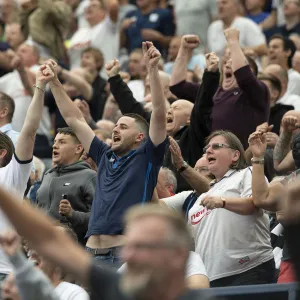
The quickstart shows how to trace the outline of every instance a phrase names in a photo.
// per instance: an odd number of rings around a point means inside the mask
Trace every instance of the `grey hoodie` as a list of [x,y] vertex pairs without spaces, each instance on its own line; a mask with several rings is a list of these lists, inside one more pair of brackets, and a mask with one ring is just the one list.
[[[53,168],[46,172],[43,179],[40,187],[37,193],[37,200],[38,206],[44,210],[53,218],[60,221],[62,223],[69,223],[76,233],[81,243],[87,230],[92,202],[95,194],[96,182],[96,177],[97,173],[91,169],[89,165],[81,160],[71,165],[65,166],[58,166]],[[59,205],[63,194],[67,195],[67,200],[70,202],[73,209],[72,217],[67,218],[59,214]]]

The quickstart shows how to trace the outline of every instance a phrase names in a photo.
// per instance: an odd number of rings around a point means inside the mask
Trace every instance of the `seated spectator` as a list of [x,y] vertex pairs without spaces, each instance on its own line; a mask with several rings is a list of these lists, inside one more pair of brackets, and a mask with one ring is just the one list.
[[278,136],[280,132],[281,121],[283,117],[287,111],[294,110],[294,107],[290,105],[286,105],[278,102],[280,98],[281,92],[281,84],[280,80],[276,77],[272,75],[261,75],[257,78],[261,81],[268,87],[270,95],[270,108],[269,125],[270,123],[273,127],[272,128],[272,132],[277,134]]
[[219,20],[212,22],[209,27],[207,35],[208,37],[208,47],[209,51],[214,52],[219,56],[223,55],[226,44],[226,40],[222,32],[228,28],[237,28],[240,32],[240,44],[244,51],[253,52],[257,56],[262,56],[266,54],[267,50],[265,43],[266,41],[264,36],[261,30],[258,25],[253,22],[253,21],[239,15],[240,9],[240,2],[235,0],[221,0],[217,2],[218,4]]
[[[170,91],[176,96],[187,99],[204,103],[213,110],[211,111],[212,130],[224,129],[229,130],[236,134],[246,149],[248,145],[247,141],[249,135],[254,131],[258,125],[268,121],[269,115],[269,92],[265,84],[261,82],[257,79],[257,64],[250,58],[245,56],[239,43],[240,38],[238,29],[230,28],[223,33],[227,41],[229,49],[230,58],[223,59],[221,66],[222,74],[221,84],[212,77],[204,80],[201,85],[186,83],[183,70],[186,70],[187,60],[187,55],[185,56],[181,53],[176,62],[177,65],[172,74]],[[260,98],[256,97],[259,92]],[[216,73],[219,77],[219,72]]]
[[156,189],[157,193],[159,199],[168,197],[172,196],[176,193],[177,187],[177,180],[174,173],[169,169],[165,167],[164,167],[162,168],[161,168],[158,174],[158,177]]
[[277,103],[293,106],[296,111],[300,111],[300,97],[297,95],[288,92],[287,88],[288,86],[288,73],[285,68],[284,68],[279,65],[275,64],[270,64],[272,65],[268,65],[264,70],[264,73],[268,75],[272,75],[279,79],[281,84],[281,92],[280,97],[277,101]]
[[106,88],[107,83],[105,79],[99,75],[102,69],[104,64],[104,60],[103,53],[99,50],[95,48],[89,47],[82,52],[81,61],[81,67],[88,71],[90,76],[92,77],[92,83],[93,92],[92,97],[89,102],[88,102],[93,120],[96,121],[102,118],[104,108],[106,100],[107,95]]
[[34,156],[33,159],[33,168],[30,175],[30,185],[31,185],[30,189],[28,193],[28,197],[31,201],[32,203],[37,204],[36,194],[41,185],[41,184],[46,168],[45,164],[38,158]]
[[292,68],[299,73],[300,73],[300,51],[296,51],[293,57],[292,64]]
[[15,109],[15,105],[14,101],[11,97],[4,93],[0,92],[0,131],[6,134],[12,141],[15,147],[20,133],[14,130],[11,123],[13,118]]
[[[175,60],[178,54],[180,48],[181,42],[181,37],[177,36],[173,38],[172,39],[169,46],[168,55],[168,61],[164,66],[164,71],[170,74],[172,74]],[[197,54],[191,56],[188,66],[188,70],[195,70],[195,68],[200,68],[198,69],[204,70],[206,66],[206,62],[205,57],[203,54]],[[200,43],[201,44],[202,40]]]
[[[27,260],[23,253],[20,251],[21,245],[20,239],[15,232],[10,232],[3,235],[4,241],[2,239],[1,244],[2,248],[12,264],[15,272],[10,274],[4,283],[2,291],[2,297],[5,299],[14,299],[17,294],[17,299],[48,300],[88,300],[90,299],[86,291],[77,285],[65,281],[65,276],[64,272],[54,264],[41,257],[36,251],[29,249],[29,260]],[[55,230],[62,230],[60,227]],[[11,239],[14,243],[10,243]]]
[[179,0],[175,0],[174,2],[176,25],[176,34],[180,36],[189,34],[193,34],[199,36],[201,41],[200,48],[203,52],[208,47],[207,38],[207,32],[209,25],[212,21],[216,20],[218,16],[217,11],[217,0],[193,0],[188,2]]
[[58,132],[54,140],[52,163],[55,167],[45,173],[40,187],[37,193],[37,205],[44,210],[53,218],[60,221],[62,223],[69,224],[77,235],[79,242],[84,245],[85,243],[84,238],[87,231],[92,203],[95,192],[96,178],[96,173],[84,162],[79,160],[84,150],[82,145],[79,141],[72,129],[67,127],[67,128],[58,129]]
[[71,69],[80,66],[82,52],[87,48],[92,47],[102,51],[104,58],[104,63],[118,56],[118,29],[117,25],[119,5],[117,0],[89,0],[88,5],[85,9],[85,17],[89,25],[88,27],[79,28],[70,39],[68,52],[70,60]]
[[265,2],[267,1],[263,0],[246,0],[245,2],[245,6],[247,14],[246,16],[257,24],[259,24],[263,22],[269,15],[270,14],[264,11]]
[[[206,271],[205,267],[201,258],[200,255],[192,251],[190,251],[189,257],[187,262],[186,269],[185,278],[186,276],[186,284],[187,288],[194,289],[198,289],[209,288],[209,282]],[[118,273],[122,274],[126,272],[127,270],[127,264],[125,263],[119,268]]]
[[285,24],[279,27],[279,33],[288,38],[291,34],[295,33],[299,35],[300,33],[300,1],[298,0],[284,0],[283,3],[283,9],[285,21]]
[[19,0],[21,10],[20,11],[20,20],[21,28],[25,38],[31,40],[39,50],[41,58],[47,59],[52,57],[60,61],[67,62],[66,52],[64,46],[64,36],[67,32],[71,15],[71,7],[61,0],[45,0],[41,1],[37,0]]
[[284,68],[288,71],[288,84],[287,91],[291,94],[295,94],[300,96],[300,74],[292,68],[292,60],[296,50],[295,44],[289,39],[283,37],[279,35],[275,35],[271,37],[268,46],[268,58],[269,64],[277,64]]
[[156,48],[160,51],[167,50],[171,39],[175,32],[175,28],[173,16],[170,10],[166,9],[158,8],[156,0],[144,0],[138,2],[137,5],[138,9],[128,13],[121,26],[121,47],[125,47],[128,51],[129,55],[134,49],[141,47],[142,42],[148,40],[153,42]]
[[269,218],[262,210],[257,210],[251,197],[252,192],[251,183],[252,174],[251,169],[247,167],[242,144],[236,136],[229,132],[220,130],[212,133],[208,138],[204,152],[208,161],[208,169],[215,176],[215,180],[211,182],[209,192],[201,194],[188,213],[188,219],[194,233],[195,245],[195,252],[200,254],[206,267],[211,287],[231,286],[255,284],[270,283],[274,282],[274,272],[275,268],[273,255],[269,237]]

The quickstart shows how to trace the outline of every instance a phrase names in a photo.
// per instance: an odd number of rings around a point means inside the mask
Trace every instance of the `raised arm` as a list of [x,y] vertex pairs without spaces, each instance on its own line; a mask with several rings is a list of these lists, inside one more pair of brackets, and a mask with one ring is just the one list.
[[58,73],[60,77],[62,80],[67,81],[77,87],[81,94],[84,98],[86,101],[90,101],[93,95],[93,90],[91,84],[90,84],[83,78],[67,70],[58,67]]
[[143,50],[144,60],[149,73],[150,81],[150,87],[152,99],[152,104],[153,108],[151,116],[150,123],[149,135],[153,144],[157,146],[165,140],[166,136],[166,106],[165,99],[161,83],[160,81],[158,65],[161,55],[159,51],[155,48],[151,42],[143,42],[142,46]]
[[44,96],[46,84],[54,77],[53,73],[49,67],[44,65],[39,68],[36,77],[36,85],[33,97],[29,107],[27,111],[25,120],[17,142],[15,151],[16,155],[20,161],[27,161],[32,159],[35,140],[36,133],[39,127],[43,112],[44,104]]
[[199,46],[200,42],[198,36],[194,35],[186,35],[182,37],[181,42],[180,48],[175,61],[172,73],[170,83],[171,86],[175,85],[182,81],[186,80],[186,77],[188,64],[193,54],[193,50]]
[[[275,170],[279,173],[284,173],[288,171],[290,171],[294,169],[295,165],[286,164],[285,158],[286,158],[290,152],[289,156],[291,156],[291,152],[290,153],[292,138],[293,132],[297,129],[298,121],[297,117],[289,115],[288,116],[284,116],[281,122],[281,132],[278,140],[275,147],[273,156],[274,162],[274,166]],[[287,169],[287,167],[294,167],[294,168],[290,169]],[[289,161],[291,161],[290,158]]]
[[43,256],[56,264],[67,272],[72,273],[80,282],[88,283],[89,279],[88,275],[91,265],[91,259],[87,253],[73,242],[69,236],[62,231],[56,229],[51,220],[42,212],[32,207],[28,204],[22,204],[22,201],[16,197],[11,192],[6,190],[2,187],[0,187],[0,207],[14,226],[18,233],[27,240],[32,246],[38,252]]
[[283,185],[279,182],[273,182],[269,186],[265,178],[264,169],[264,156],[267,146],[265,134],[258,131],[250,135],[249,140],[249,149],[253,155],[252,162],[253,160],[252,177],[252,191],[253,201],[256,207],[275,212],[280,210],[280,200],[284,195],[284,189]]
[[246,58],[240,45],[239,38],[239,30],[235,28],[229,28],[224,31],[224,34],[228,44],[231,53],[232,65],[233,72],[247,65],[248,65],[247,59]]
[[58,79],[57,74],[57,65],[54,61],[50,60],[48,63],[48,65],[54,73],[54,78],[49,84],[59,110],[67,124],[74,130],[76,135],[80,141],[83,145],[86,152],[89,152],[90,147],[95,135],[93,131],[89,126],[85,120],[81,112],[77,106],[69,97],[66,93],[62,85]]
[[117,24],[119,12],[119,2],[116,0],[104,0],[104,5],[112,22]]
[[150,121],[151,114],[145,111],[143,105],[135,99],[132,92],[128,86],[123,80],[120,75],[120,65],[119,61],[115,59],[109,63],[106,64],[105,69],[106,67],[106,72],[109,78],[110,88],[111,92],[115,99],[118,104],[122,114],[133,113],[140,115],[148,121]]
[[[186,168],[179,173],[197,193],[199,195],[208,191],[209,189],[209,180],[193,168],[190,166],[186,166]],[[172,162],[176,169],[179,170],[184,166],[184,160],[182,156],[180,148],[177,142],[171,137],[169,137],[170,146],[169,146],[172,158]]]

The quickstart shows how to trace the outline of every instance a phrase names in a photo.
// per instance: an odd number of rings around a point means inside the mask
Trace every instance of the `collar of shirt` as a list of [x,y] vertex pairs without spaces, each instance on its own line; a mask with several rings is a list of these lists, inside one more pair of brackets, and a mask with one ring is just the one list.
[[216,184],[223,180],[225,178],[227,178],[234,174],[237,170],[231,169],[229,170],[228,170],[224,176],[218,181],[215,180],[217,179],[212,180],[210,183],[210,187],[212,187]]
[[0,126],[0,131],[4,133],[9,132],[7,131],[13,130],[12,127],[11,123],[7,124],[6,124],[1,127]]
[[[133,155],[136,151],[137,150],[131,150],[128,154],[120,158],[112,151],[111,150],[111,155],[110,162],[115,163],[113,164],[118,163],[116,164],[120,163],[120,162],[125,160]],[[110,154],[110,150],[107,154],[109,156]]]

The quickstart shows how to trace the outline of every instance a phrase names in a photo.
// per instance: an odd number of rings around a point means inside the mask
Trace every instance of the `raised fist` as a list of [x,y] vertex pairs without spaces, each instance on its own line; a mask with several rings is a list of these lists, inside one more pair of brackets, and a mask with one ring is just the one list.
[[239,40],[239,30],[235,28],[229,28],[224,31],[224,35],[228,43],[234,42],[238,42]]
[[206,59],[206,66],[208,71],[210,72],[214,72],[218,71],[219,65],[219,57],[215,54],[217,53],[212,52],[205,55]]
[[114,60],[110,62],[105,65],[106,72],[109,78],[113,77],[119,74],[120,70],[120,64],[118,60],[116,59],[114,59]]
[[153,67],[157,66],[161,57],[161,55],[159,51],[154,47],[152,42],[147,41],[142,43],[142,47],[144,59],[144,62],[147,68]]
[[186,48],[184,49],[192,50],[196,48],[200,45],[200,40],[198,36],[196,35],[184,35],[181,40],[181,47]]

